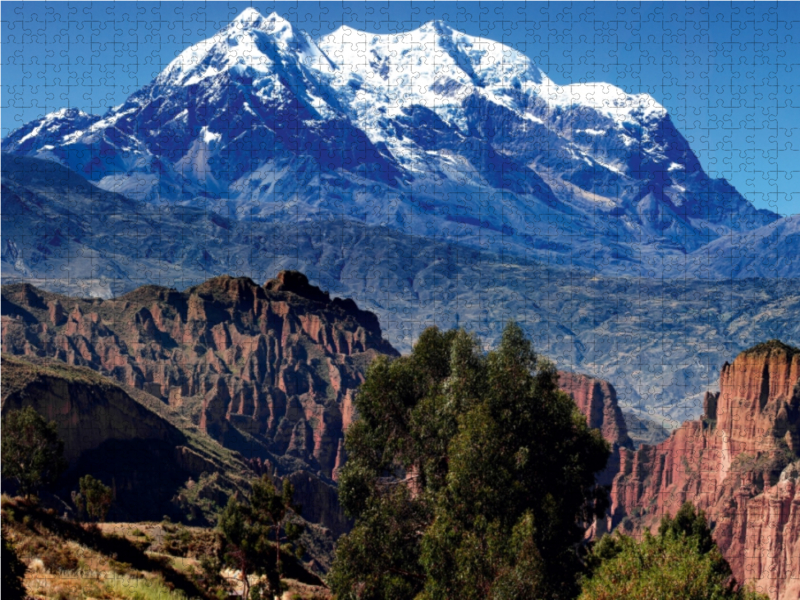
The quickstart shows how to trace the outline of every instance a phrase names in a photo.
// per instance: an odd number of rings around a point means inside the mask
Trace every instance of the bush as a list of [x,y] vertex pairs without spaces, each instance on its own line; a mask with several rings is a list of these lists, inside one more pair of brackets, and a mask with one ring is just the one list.
[[101,521],[105,521],[112,502],[113,496],[111,488],[103,484],[102,482],[87,474],[79,480],[79,484],[80,492],[72,492],[72,499],[79,514],[83,517],[87,517],[96,522]]
[[618,533],[605,536],[595,545],[587,561],[591,574],[583,583],[580,600],[756,600],[763,597],[747,590],[737,589],[730,567],[713,541],[704,514],[687,502],[673,519],[667,516],[662,520],[657,537],[646,531],[642,542]]
[[57,543],[49,543],[41,549],[39,553],[39,557],[42,561],[47,571],[51,573],[59,573],[63,571],[73,571],[78,568],[79,562],[67,545]]

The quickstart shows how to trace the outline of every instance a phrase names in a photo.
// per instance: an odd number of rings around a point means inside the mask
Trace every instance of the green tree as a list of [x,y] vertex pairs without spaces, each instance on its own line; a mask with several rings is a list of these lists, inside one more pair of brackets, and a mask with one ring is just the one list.
[[593,575],[584,580],[581,600],[757,600],[766,598],[746,589],[738,589],[729,565],[713,541],[704,513],[696,510],[692,504],[685,503],[674,518],[663,517],[658,535],[654,536],[646,531],[641,542],[617,533],[605,536],[596,544],[587,560]]
[[19,558],[14,547],[6,537],[4,533],[0,533],[2,540],[2,551],[0,555],[2,565],[0,569],[2,573],[2,593],[4,600],[22,600],[26,597],[26,593],[24,585],[24,576],[27,569],[25,565]]
[[610,451],[599,432],[590,429],[572,400],[557,389],[557,375],[553,365],[537,356],[517,324],[509,323],[496,350],[484,354],[479,340],[462,331],[425,330],[410,355],[391,361],[382,357],[373,362],[355,400],[359,418],[346,432],[347,462],[340,477],[340,498],[347,512],[357,520],[353,531],[339,540],[335,560],[328,581],[338,598],[513,599],[546,597],[567,598],[577,595],[576,574],[581,567],[578,551],[586,526],[607,507],[606,492],[595,485],[595,474],[604,468]]
[[[297,520],[301,508],[293,503],[294,488],[288,480],[282,481],[282,491],[278,491],[267,474],[253,482],[250,497],[245,501],[232,496],[220,516],[218,527],[224,538],[226,562],[241,572],[244,598],[271,598],[284,592],[280,578],[284,571],[280,552],[287,551],[300,558],[305,551],[297,542],[303,530],[303,525]],[[248,575],[262,576],[267,580],[250,588]]]
[[43,487],[55,482],[67,467],[66,462],[63,457],[64,443],[59,439],[56,424],[46,422],[33,408],[28,406],[20,410],[11,410],[2,419],[2,439],[1,444],[3,476],[18,481],[20,494],[28,495],[35,494]]
[[113,500],[112,489],[88,474],[79,479],[79,492],[72,492],[72,500],[81,516],[87,516],[90,520],[103,522],[105,520]]

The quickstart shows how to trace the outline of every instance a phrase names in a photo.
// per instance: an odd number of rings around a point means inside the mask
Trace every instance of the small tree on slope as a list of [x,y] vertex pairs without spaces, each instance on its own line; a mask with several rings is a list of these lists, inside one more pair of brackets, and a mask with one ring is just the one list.
[[[253,482],[250,498],[246,502],[232,496],[219,518],[218,527],[224,538],[226,562],[241,572],[244,598],[270,598],[283,594],[281,579],[283,571],[281,556],[282,544],[299,558],[304,550],[296,543],[303,530],[302,525],[294,518],[300,510],[293,502],[293,485],[287,480],[283,482],[282,491],[278,492],[269,476],[265,475]],[[249,574],[265,577],[266,581],[250,588]]]
[[20,410],[9,411],[2,419],[2,431],[0,431],[2,460],[2,477],[15,479],[18,483],[20,493],[27,495],[36,494],[42,487],[54,483],[66,468],[66,462],[63,457],[64,443],[59,438],[55,422],[46,422],[33,408],[28,406]]

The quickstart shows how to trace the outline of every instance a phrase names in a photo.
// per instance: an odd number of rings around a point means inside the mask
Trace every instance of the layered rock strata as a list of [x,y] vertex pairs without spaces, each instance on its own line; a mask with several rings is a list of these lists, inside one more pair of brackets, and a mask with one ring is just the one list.
[[249,456],[284,459],[285,464],[301,465],[325,478],[332,478],[342,457],[339,451],[344,430],[353,418],[353,392],[363,380],[367,365],[376,355],[397,353],[382,337],[377,317],[359,309],[352,300],[332,299],[298,272],[284,271],[261,287],[248,278],[218,277],[183,292],[149,285],[112,300],[80,300],[48,293],[25,284],[4,287],[2,349],[7,354],[50,357],[71,365],[86,366],[129,386],[143,390],[184,413],[213,438]]
[[655,529],[663,514],[675,514],[683,502],[688,501],[705,510],[714,529],[714,538],[731,566],[737,581],[750,583],[776,600],[796,600],[800,595],[800,351],[774,340],[754,347],[738,355],[732,364],[725,364],[721,373],[719,393],[706,393],[703,419],[685,423],[667,439],[655,446],[644,445],[634,452],[627,449],[621,449],[619,472],[614,479],[611,494],[611,517],[606,525],[639,534],[643,529]]

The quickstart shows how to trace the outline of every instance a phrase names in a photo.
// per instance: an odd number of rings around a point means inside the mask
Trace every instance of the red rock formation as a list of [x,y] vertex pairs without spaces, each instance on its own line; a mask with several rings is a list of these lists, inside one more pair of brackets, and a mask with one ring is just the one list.
[[634,533],[656,528],[662,514],[675,514],[683,502],[688,501],[705,510],[714,528],[715,539],[732,568],[737,581],[752,583],[775,600],[796,600],[800,595],[800,405],[800,351],[772,340],[741,353],[732,364],[723,366],[719,394],[706,394],[705,415],[701,420],[686,422],[667,439],[656,446],[643,446],[635,452],[623,448],[619,472],[613,481],[610,526],[619,526]]
[[585,375],[568,372],[559,371],[559,388],[570,396],[575,402],[580,411],[586,416],[588,425],[601,431],[605,439],[611,444],[612,452],[606,468],[598,477],[598,482],[602,485],[610,485],[614,477],[619,471],[621,448],[633,449],[633,444],[628,435],[627,428],[621,411],[618,404],[615,388],[608,382]]
[[261,287],[248,278],[217,277],[183,292],[149,285],[112,300],[84,300],[58,296],[24,284],[3,287],[2,349],[4,353],[50,357],[72,365],[85,366],[153,395],[174,406],[218,441],[249,456],[277,457],[289,471],[303,467],[328,479],[335,475],[343,432],[353,418],[352,393],[363,380],[366,366],[377,354],[397,354],[383,338],[376,315],[359,309],[353,301],[334,298],[310,284],[304,274],[283,272]]

